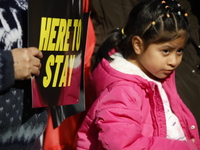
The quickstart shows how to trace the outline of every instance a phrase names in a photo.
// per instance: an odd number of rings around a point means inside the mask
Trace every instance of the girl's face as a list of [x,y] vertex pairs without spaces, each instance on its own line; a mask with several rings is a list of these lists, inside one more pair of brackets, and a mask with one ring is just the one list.
[[163,79],[170,75],[177,66],[181,63],[183,52],[183,48],[185,45],[185,39],[183,38],[179,38],[172,41],[162,43],[154,44],[150,44],[145,50],[143,49],[138,53],[138,57],[136,59],[136,65],[144,71],[150,78],[155,79]]

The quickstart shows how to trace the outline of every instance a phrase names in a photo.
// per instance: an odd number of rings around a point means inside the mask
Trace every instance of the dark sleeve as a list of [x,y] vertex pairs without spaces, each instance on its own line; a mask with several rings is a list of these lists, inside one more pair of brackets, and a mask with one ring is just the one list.
[[0,50],[0,92],[2,92],[2,91],[7,89],[14,84],[14,72],[13,59],[11,51],[6,51]]
[[[184,52],[183,59],[180,65],[177,67],[176,72],[176,80],[177,90],[180,96],[183,101],[191,111],[195,117],[198,124],[198,128],[200,128],[200,108],[199,110],[200,102],[199,98],[200,88],[200,72],[199,68],[200,62],[200,58],[197,52],[198,48],[197,50],[192,43],[189,43],[185,48],[183,52]],[[185,9],[188,14],[188,18],[190,23],[190,35],[196,44],[197,45],[199,45],[199,25],[197,17],[192,13],[191,6],[188,0],[178,0],[183,8]],[[199,132],[200,134],[200,129]]]

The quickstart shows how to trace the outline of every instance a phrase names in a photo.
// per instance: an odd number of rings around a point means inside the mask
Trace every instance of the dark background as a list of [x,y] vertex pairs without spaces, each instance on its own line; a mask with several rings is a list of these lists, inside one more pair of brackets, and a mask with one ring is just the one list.
[[187,0],[190,2],[192,9],[191,9],[193,13],[198,19],[198,20],[200,24],[200,0]]

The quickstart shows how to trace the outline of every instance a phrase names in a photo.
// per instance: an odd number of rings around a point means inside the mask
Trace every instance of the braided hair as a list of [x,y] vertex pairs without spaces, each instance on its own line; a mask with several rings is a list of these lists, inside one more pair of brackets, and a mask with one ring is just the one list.
[[160,43],[170,41],[183,36],[187,40],[189,37],[188,32],[189,34],[189,23],[187,17],[188,15],[178,2],[174,0],[141,0],[141,2],[132,9],[129,15],[128,21],[123,29],[115,29],[108,37],[99,48],[96,54],[96,61],[94,65],[95,67],[100,62],[102,58],[104,58],[111,62],[112,58],[109,56],[109,52],[111,49],[115,49],[115,51],[121,52],[124,58],[128,58],[134,52],[132,44],[132,38],[135,36],[139,36],[143,41],[146,48],[152,43]]

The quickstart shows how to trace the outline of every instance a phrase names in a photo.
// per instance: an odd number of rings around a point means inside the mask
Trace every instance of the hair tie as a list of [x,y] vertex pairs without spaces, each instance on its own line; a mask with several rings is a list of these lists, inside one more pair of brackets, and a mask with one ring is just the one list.
[[122,28],[121,31],[122,35],[124,35],[124,28]]
[[153,21],[150,23],[154,26],[156,23],[157,22]]
[[170,16],[170,14],[166,14],[166,17],[169,18]]
[[163,4],[167,2],[163,0],[161,3]]
[[124,28],[121,29],[122,39],[124,40],[126,37],[124,30]]
[[181,11],[178,11],[178,15],[181,15]]
[[185,13],[184,16],[187,17],[188,15],[189,14]]

